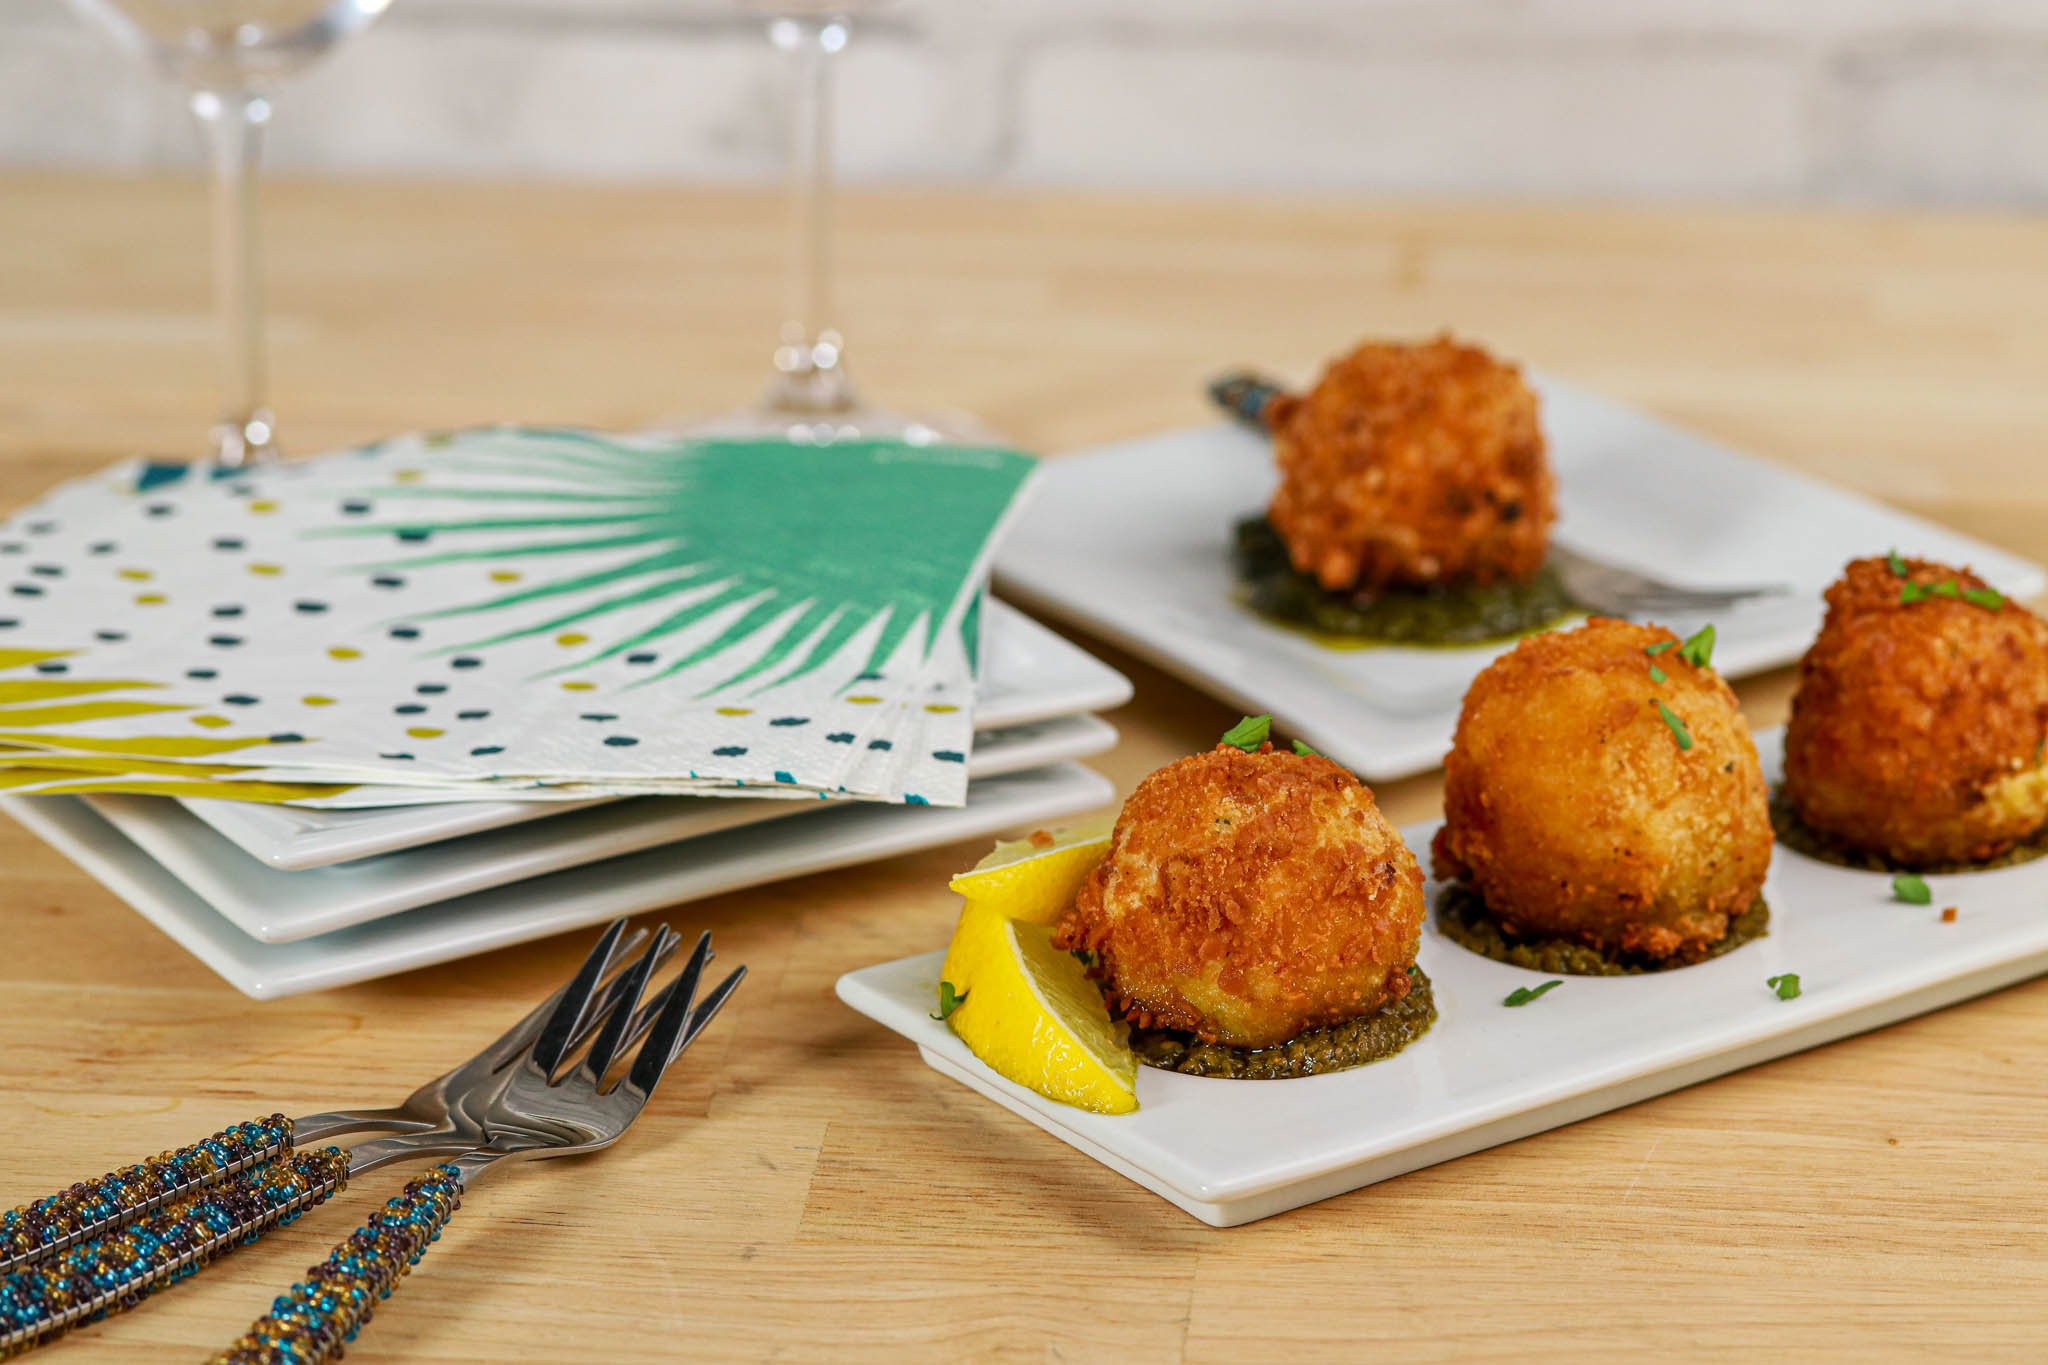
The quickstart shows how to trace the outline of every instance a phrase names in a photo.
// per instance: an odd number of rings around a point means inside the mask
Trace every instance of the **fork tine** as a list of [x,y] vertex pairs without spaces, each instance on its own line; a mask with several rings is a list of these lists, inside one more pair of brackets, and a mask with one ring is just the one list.
[[[532,1045],[564,998],[570,986],[566,985],[553,992],[517,1024],[503,1034],[479,1054],[477,1060],[487,1060],[491,1070],[497,1071],[515,1061]],[[648,938],[648,930],[638,929],[623,939],[618,946],[618,953],[629,955],[641,948]],[[617,986],[615,982],[607,988],[607,1001]]]
[[1629,615],[1644,616],[1683,615],[1694,616],[1711,614],[1726,610],[1744,601],[1751,600],[1749,596],[1723,593],[1671,594],[1640,593],[1621,599]]
[[[638,1004],[657,962],[657,954],[651,950],[633,963],[619,978],[614,999],[608,1000],[602,1026],[579,1068],[594,1087],[601,1083],[639,1011]],[[663,925],[655,943],[658,948],[675,935]]]
[[[629,1031],[620,1046],[628,1045],[644,1031],[653,1016],[650,1010],[635,1011],[633,1007],[640,993],[637,987],[631,996],[625,996],[626,974],[621,972],[607,984],[598,1002],[570,1042],[564,1055],[570,1055],[595,1033],[616,1007],[624,1006],[638,1031]],[[658,971],[672,958],[681,938],[665,926],[661,926],[652,946],[648,949],[653,971]],[[637,931],[621,943],[617,954],[623,958],[633,955],[647,939],[646,931]]]
[[689,1023],[671,1056],[671,1062],[686,1048],[720,1010],[746,974],[747,969],[743,964],[730,973],[692,1010]]
[[695,995],[710,953],[710,933],[702,933],[691,956],[677,980],[669,988],[663,1009],[635,1057],[627,1081],[641,1092],[650,1092],[667,1066],[688,1023]]
[[564,990],[562,1000],[543,1028],[532,1053],[533,1062],[545,1074],[551,1074],[557,1069],[583,1022],[594,991],[607,972],[616,946],[623,933],[626,921],[621,918],[613,921],[590,952],[576,975]]

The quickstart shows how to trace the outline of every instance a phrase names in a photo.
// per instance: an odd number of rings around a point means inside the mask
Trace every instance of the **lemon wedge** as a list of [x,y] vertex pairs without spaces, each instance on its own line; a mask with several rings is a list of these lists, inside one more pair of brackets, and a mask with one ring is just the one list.
[[1057,829],[1024,839],[1000,843],[971,870],[953,877],[949,887],[972,902],[987,905],[1005,916],[1035,924],[1051,923],[1071,904],[1084,879],[1105,854],[1111,838],[1111,822],[1105,821],[1089,825]]
[[1127,1044],[1125,1027],[1110,1020],[1099,992],[1075,957],[1052,945],[1050,928],[1009,918],[983,902],[969,901],[961,915],[940,974],[959,1000],[946,1021],[979,1059],[1003,1076],[1046,1097],[1098,1113],[1119,1114],[1135,1111],[1136,1057]]

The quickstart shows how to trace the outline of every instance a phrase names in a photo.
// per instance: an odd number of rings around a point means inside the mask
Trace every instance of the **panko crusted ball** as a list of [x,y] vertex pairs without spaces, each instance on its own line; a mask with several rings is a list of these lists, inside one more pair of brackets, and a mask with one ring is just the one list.
[[1056,943],[1095,952],[1114,1009],[1142,1026],[1184,1029],[1208,1041],[1252,1050],[1281,1044],[1310,1029],[1355,1019],[1407,994],[1425,908],[1418,861],[1378,811],[1372,792],[1348,771],[1324,757],[1275,752],[1269,744],[1250,754],[1227,744],[1169,765],[1144,778],[1122,808],[1107,852],[1058,926]]
[[1530,579],[1543,565],[1554,515],[1554,484],[1538,419],[1538,401],[1516,368],[1446,336],[1423,344],[1369,343],[1331,364],[1309,393],[1275,399],[1267,412],[1282,480],[1269,508],[1269,519],[1287,545],[1295,568],[1340,592]]
[[2048,625],[2020,605],[2003,599],[1974,574],[1923,560],[1870,558],[1852,562],[1827,592],[1828,612],[1822,629],[1802,660],[1785,743],[1785,794],[1808,826],[1854,848],[1907,867],[1991,859],[2048,824]]
[[1483,670],[1466,695],[1446,769],[1445,822],[1433,846],[1437,876],[1463,879],[1477,891],[1496,920],[1512,934],[1574,941],[1602,951],[1660,959],[1701,955],[1753,904],[1761,890],[1774,845],[1767,793],[1753,739],[1728,686],[1713,670],[1686,662],[1667,629],[1596,617],[1575,630],[1531,636]]

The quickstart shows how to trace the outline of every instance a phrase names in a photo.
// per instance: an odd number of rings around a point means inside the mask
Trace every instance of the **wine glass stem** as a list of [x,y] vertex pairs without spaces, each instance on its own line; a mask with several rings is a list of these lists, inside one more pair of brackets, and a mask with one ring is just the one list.
[[831,324],[832,80],[834,57],[846,44],[849,26],[844,18],[806,15],[776,17],[768,27],[772,43],[786,54],[789,101],[788,163],[790,222],[789,304],[775,358],[779,378],[768,399],[772,409],[801,413],[831,413],[854,407],[855,393],[843,365],[843,340]]
[[256,188],[261,131],[271,112],[267,98],[245,91],[198,91],[192,96],[192,106],[208,139],[212,164],[215,299],[222,332],[224,414],[214,433],[215,458],[224,465],[236,466],[274,453],[274,423],[267,404],[258,246]]

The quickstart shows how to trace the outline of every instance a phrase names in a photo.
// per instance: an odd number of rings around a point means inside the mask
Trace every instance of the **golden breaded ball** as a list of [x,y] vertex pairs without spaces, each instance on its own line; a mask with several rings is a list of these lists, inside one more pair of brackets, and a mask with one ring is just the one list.
[[[1767,792],[1751,733],[1727,684],[1713,671],[1683,661],[1670,631],[1596,616],[1577,629],[1531,636],[1482,671],[1466,695],[1446,771],[1445,822],[1434,845],[1437,876],[1467,880],[1503,927],[1519,935],[1565,939],[1611,953],[1691,958],[1725,937],[1729,921],[1750,909],[1762,887],[1773,847]],[[1685,739],[1658,707],[1667,707]]]
[[[1997,598],[1975,574],[1923,560],[1901,560],[1902,578],[1884,558],[1853,561],[1827,593],[1828,612],[1822,629],[1802,660],[1785,743],[1785,791],[1801,818],[1817,831],[1904,867],[1992,858],[2048,824],[2048,770],[2043,767],[2044,740],[2048,740],[2048,625],[2016,603]],[[1955,584],[1953,597],[1930,591],[1941,584]]]
[[1538,401],[1516,368],[1446,336],[1423,344],[1370,343],[1333,362],[1308,394],[1275,399],[1268,413],[1281,480],[1268,514],[1297,567],[1334,592],[1530,579],[1545,561],[1554,509],[1554,484],[1538,419]]
[[1171,764],[1145,777],[1122,807],[1106,857],[1092,872],[1057,929],[1056,943],[1095,951],[1114,1008],[1142,1026],[1185,1029],[1208,1041],[1254,1050],[1284,1043],[1306,1030],[1351,1020],[1406,995],[1425,910],[1418,861],[1379,812],[1371,790],[1328,758],[1276,752],[1269,743],[1253,754],[1227,745]]

